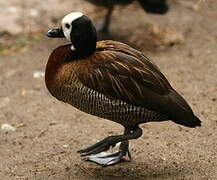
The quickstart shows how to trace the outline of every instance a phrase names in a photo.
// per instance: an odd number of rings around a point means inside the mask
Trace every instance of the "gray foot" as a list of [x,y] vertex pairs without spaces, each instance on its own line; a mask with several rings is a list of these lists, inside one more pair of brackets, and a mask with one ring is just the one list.
[[[142,134],[142,130],[138,127],[132,131],[128,129],[125,128],[124,134],[122,135],[114,136],[110,136],[95,144],[84,149],[78,151],[78,154],[79,152],[81,156],[87,156],[83,159],[85,160],[94,162],[103,166],[107,166],[116,164],[121,161],[122,157],[128,154],[128,155],[131,160],[131,156],[129,152],[129,140],[139,138]],[[118,142],[122,142],[121,143],[119,147],[119,151],[113,152],[114,153],[108,152],[103,152],[109,150],[110,147],[114,147]]]
[[123,150],[118,150],[118,151],[111,153],[113,152],[103,152],[93,155],[88,156],[83,159],[83,160],[88,161],[90,161],[103,166],[108,166],[113,165],[119,163],[122,159],[122,157],[126,155],[126,152],[122,151]]

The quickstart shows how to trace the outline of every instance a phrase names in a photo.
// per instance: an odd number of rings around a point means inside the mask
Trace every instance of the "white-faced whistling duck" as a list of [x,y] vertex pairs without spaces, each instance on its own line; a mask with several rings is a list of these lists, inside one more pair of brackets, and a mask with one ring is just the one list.
[[[201,126],[201,122],[194,114],[187,102],[173,89],[164,75],[160,72],[159,68],[155,65],[142,53],[125,44],[116,41],[106,40],[97,42],[97,35],[96,30],[90,19],[78,11],[67,15],[63,18],[61,28],[49,30],[46,35],[49,37],[65,38],[72,43],[56,48],[50,55],[46,68],[45,80],[47,88],[52,95],[59,100],[70,104],[78,109],[87,113],[119,123],[125,128],[123,135],[114,136],[110,136],[95,144],[85,149],[78,151],[82,156],[86,156],[86,160],[92,161],[105,166],[118,163],[125,154],[130,155],[128,148],[129,144],[129,140],[139,138],[142,134],[142,130],[138,124],[154,121],[163,121],[170,120],[178,124],[193,128],[197,126]],[[121,141],[119,151],[113,153],[103,152],[114,146]]]
[[[132,2],[136,0],[86,0],[98,6],[102,6],[106,8],[107,8],[107,13],[105,17],[104,22],[100,30],[100,32],[108,33],[109,24],[110,24],[111,15],[115,5],[117,4],[124,5],[132,3]],[[168,10],[169,9],[166,0],[138,0],[141,6],[146,12],[156,14],[165,14]]]

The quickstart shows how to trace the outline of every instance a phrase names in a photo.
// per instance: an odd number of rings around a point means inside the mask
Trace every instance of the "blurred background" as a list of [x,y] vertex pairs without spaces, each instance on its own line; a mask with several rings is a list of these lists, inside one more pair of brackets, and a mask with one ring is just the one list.
[[145,179],[189,179],[193,180],[204,179],[216,180],[217,174],[217,91],[217,0],[168,0],[169,10],[165,15],[146,14],[136,1],[126,6],[115,6],[110,25],[110,33],[102,37],[106,39],[112,39],[124,42],[143,52],[157,64],[176,90],[183,95],[199,118],[203,121],[202,128],[189,129],[170,122],[142,124],[143,136],[137,140],[132,142],[130,148],[132,152],[133,161],[104,169],[94,164],[83,162],[76,151],[96,142],[109,135],[121,134],[123,130],[120,126],[112,122],[85,114],[66,104],[59,102],[48,93],[44,81],[44,71],[50,53],[57,47],[68,42],[63,39],[49,39],[45,34],[50,28],[59,27],[62,17],[73,11],[80,11],[87,15],[91,18],[98,29],[102,24],[106,12],[105,8],[95,6],[84,0],[48,0],[44,1],[36,0],[0,0],[0,7],[0,151],[0,179],[8,180],[15,179],[65,180],[74,179]]

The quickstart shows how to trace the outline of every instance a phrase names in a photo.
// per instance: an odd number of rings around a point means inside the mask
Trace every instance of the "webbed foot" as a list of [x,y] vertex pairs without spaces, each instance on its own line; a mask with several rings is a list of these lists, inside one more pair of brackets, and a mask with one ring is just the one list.
[[97,154],[91,155],[84,158],[82,159],[85,161],[90,161],[103,166],[108,166],[113,165],[119,163],[122,159],[122,157],[126,155],[126,152],[122,150],[119,150],[115,152],[101,152]]
[[[141,136],[142,135],[142,131],[138,126],[137,128],[131,131],[132,130],[125,129],[124,135],[114,136],[110,136],[95,144],[85,149],[80,150],[77,152],[81,154],[81,156],[88,156],[83,159],[86,161],[90,161],[94,162],[103,166],[107,166],[116,164],[120,162],[123,156],[125,156],[127,153],[129,157],[131,160],[131,156],[129,152],[129,140],[131,139],[135,139]],[[118,142],[121,142],[120,146],[118,151],[112,153],[110,152],[102,152],[108,150],[109,150],[110,147],[114,147]]]

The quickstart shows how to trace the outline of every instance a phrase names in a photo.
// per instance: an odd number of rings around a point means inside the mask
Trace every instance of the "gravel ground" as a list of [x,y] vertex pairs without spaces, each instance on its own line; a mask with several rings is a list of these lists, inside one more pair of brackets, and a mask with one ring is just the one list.
[[[111,28],[111,38],[126,42],[141,50],[157,64],[176,90],[181,93],[191,105],[194,111],[203,122],[202,127],[194,129],[189,129],[170,122],[142,124],[143,136],[137,140],[131,141],[130,148],[133,158],[131,162],[124,162],[118,165],[104,168],[91,163],[83,162],[76,151],[100,140],[109,135],[121,134],[123,130],[121,126],[116,123],[85,114],[76,109],[53,98],[48,92],[45,86],[43,74],[49,54],[54,48],[67,42],[63,40],[49,39],[42,34],[35,34],[26,40],[23,35],[19,35],[19,40],[24,38],[25,42],[18,48],[4,49],[3,43],[0,52],[0,83],[1,87],[0,96],[0,152],[0,179],[5,180],[22,179],[29,180],[70,180],[74,179],[89,180],[125,179],[160,180],[168,179],[215,180],[217,176],[217,82],[217,23],[216,0],[208,0],[199,8],[195,5],[197,0],[171,2],[171,9],[166,16],[156,16],[145,14],[136,3],[125,8],[117,7],[114,13]],[[65,1],[59,7],[54,16],[54,20],[43,21],[37,16],[32,21],[40,26],[40,31],[45,31],[60,21],[61,16],[71,10],[81,9],[92,17],[97,25],[101,23],[97,8],[93,8],[90,4],[78,1]],[[36,10],[40,12],[53,12],[46,8],[45,2],[35,1],[34,7],[45,7]],[[5,43],[16,44],[18,38],[7,37],[0,40]],[[4,3],[5,7],[19,5],[18,1],[13,0]],[[53,7],[53,3],[58,1],[46,1],[49,7]],[[1,27],[7,23],[1,21]],[[45,13],[44,17],[51,17]],[[65,11],[60,7],[66,7]]]

